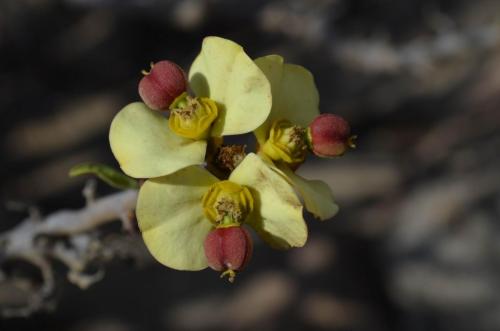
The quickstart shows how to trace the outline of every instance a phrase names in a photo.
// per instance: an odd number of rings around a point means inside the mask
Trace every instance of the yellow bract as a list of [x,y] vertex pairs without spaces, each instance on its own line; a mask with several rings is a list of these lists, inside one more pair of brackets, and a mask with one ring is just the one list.
[[172,132],[169,128],[167,119],[158,112],[150,109],[143,103],[137,102],[126,106],[116,115],[112,122],[109,135],[111,149],[121,168],[127,175],[137,178],[152,178],[166,175],[188,166],[203,163],[206,150],[206,141],[197,141],[180,137]]
[[244,222],[248,215],[253,209],[253,198],[248,188],[227,180],[214,183],[203,197],[202,202],[205,215],[215,226],[220,227],[239,225]]
[[264,240],[272,246],[278,248],[300,247],[304,245],[307,239],[307,228],[302,214],[303,208],[293,188],[283,177],[273,170],[258,156],[252,153],[247,155],[237,168],[230,175],[229,180],[250,188],[255,201],[255,211],[246,223],[251,225]]
[[255,132],[258,141],[261,145],[266,141],[271,126],[274,121],[278,119],[286,119],[296,125],[306,128],[316,116],[319,115],[319,95],[312,74],[302,66],[285,63],[282,57],[277,55],[270,55],[258,58],[254,61],[264,73],[271,84],[272,95],[273,101],[271,113],[267,119]]
[[211,222],[204,216],[201,201],[203,194],[218,180],[207,171],[197,166],[191,166],[177,172],[173,175],[147,180],[140,189],[136,211],[138,222],[145,244],[153,256],[161,263],[172,268],[180,270],[200,270],[208,267],[204,252],[203,243],[209,232],[213,227]]
[[217,118],[218,110],[214,101],[208,98],[191,98],[185,93],[174,101],[170,108],[169,126],[172,131],[183,137],[197,140],[207,138],[212,122]]
[[190,86],[197,97],[207,97],[215,101],[219,109],[219,115],[214,124],[211,131],[211,136],[235,135],[253,131],[265,121],[271,110],[272,99],[269,81],[256,64],[250,59],[241,46],[229,40],[217,37],[206,37],[203,42],[201,51],[190,68],[189,77]]
[[299,127],[291,123],[287,120],[276,120],[273,124],[270,130],[269,137],[262,146],[262,151],[274,161],[282,161],[289,164],[295,164],[303,162],[305,158],[307,150],[307,147],[305,139],[305,129]]
[[337,214],[339,208],[335,202],[331,189],[325,182],[318,180],[308,180],[296,174],[285,165],[279,165],[278,168],[283,174],[286,179],[296,188],[303,200],[307,210],[320,220],[328,220]]
[[317,218],[321,220],[326,220],[332,217],[337,213],[339,209],[334,199],[333,194],[328,184],[320,180],[308,180],[296,174],[285,163],[279,163],[275,164],[266,154],[260,153],[259,155],[268,167],[284,178],[291,185],[292,185],[299,194],[303,201],[305,208]]

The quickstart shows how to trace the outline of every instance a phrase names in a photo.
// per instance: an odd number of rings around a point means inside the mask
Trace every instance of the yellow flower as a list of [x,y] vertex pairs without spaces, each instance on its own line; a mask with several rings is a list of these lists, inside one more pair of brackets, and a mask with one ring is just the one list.
[[268,55],[254,60],[270,81],[273,98],[273,103],[270,115],[266,120],[254,133],[261,147],[259,154],[273,170],[282,175],[297,191],[303,200],[305,208],[320,220],[325,220],[334,216],[339,211],[331,190],[327,184],[319,180],[308,180],[294,173],[293,169],[304,160],[306,152],[304,135],[301,136],[302,130],[306,128],[319,113],[319,95],[312,74],[306,69],[299,65],[284,63],[283,57],[276,55]]
[[269,136],[271,126],[276,120],[285,119],[293,124],[304,128],[308,126],[313,119],[319,114],[319,95],[312,75],[308,70],[301,66],[293,64],[285,63],[282,57],[278,55],[270,55],[258,58],[254,61],[263,72],[271,84],[271,88],[273,100],[271,112],[267,118],[254,132],[260,145],[264,144]]
[[174,101],[170,108],[171,110],[169,118],[169,128],[178,135],[183,137],[197,140],[207,138],[212,122],[217,118],[218,110],[214,101],[208,98],[193,98],[187,95],[187,93],[184,93]]
[[307,239],[307,229],[303,217],[303,208],[292,186],[277,172],[270,167],[257,155],[249,153],[231,174],[228,180],[220,181],[206,170],[197,166],[191,166],[183,169],[172,175],[147,180],[140,189],[137,207],[138,222],[147,248],[158,261],[171,268],[182,270],[201,270],[208,266],[203,247],[203,242],[210,231],[216,226],[220,227],[235,221],[249,225],[268,243],[273,247],[286,248],[303,246]]
[[202,200],[204,215],[217,227],[225,227],[239,225],[244,222],[249,214],[253,209],[254,200],[248,188],[227,180],[214,183],[204,195]]
[[291,123],[290,121],[281,119],[283,120],[278,120],[273,123],[270,129],[269,136],[265,143],[262,146],[262,152],[275,161],[282,161],[291,164],[298,164],[303,162],[305,158],[307,150],[307,147],[305,139],[305,129]]
[[[189,73],[189,85],[195,96],[180,95],[171,105],[169,118],[151,110],[144,103],[132,103],[120,111],[111,124],[110,135],[111,148],[123,171],[130,176],[138,178],[149,178],[140,188],[136,211],[139,226],[146,245],[153,256],[164,265],[181,270],[201,270],[208,266],[203,246],[204,241],[211,229],[245,224],[253,228],[261,238],[275,248],[303,247],[307,239],[307,228],[303,218],[303,206],[317,217],[324,220],[333,216],[338,210],[329,187],[321,181],[307,180],[295,174],[289,167],[304,161],[306,147],[303,139],[304,129],[318,113],[319,98],[312,75],[303,67],[283,63],[282,57],[271,55],[252,61],[240,46],[231,41],[216,37],[207,37],[203,42],[201,51],[193,63]],[[205,160],[208,138],[220,140],[222,136],[242,134],[253,131],[260,145],[259,154],[250,153],[233,169],[227,180],[220,180],[200,166]]]
[[194,61],[189,72],[189,84],[196,97],[189,99],[178,100],[173,103],[179,106],[179,102],[187,102],[186,107],[173,108],[170,120],[158,112],[151,110],[144,104],[139,102],[130,104],[121,110],[115,117],[111,125],[109,137],[112,151],[124,172],[131,177],[140,178],[150,178],[164,176],[191,165],[204,163],[207,144],[205,139],[210,136],[215,137],[251,132],[260,126],[270,114],[272,100],[270,84],[263,72],[248,56],[241,46],[229,40],[217,37],[206,37],[203,42],[201,52]]

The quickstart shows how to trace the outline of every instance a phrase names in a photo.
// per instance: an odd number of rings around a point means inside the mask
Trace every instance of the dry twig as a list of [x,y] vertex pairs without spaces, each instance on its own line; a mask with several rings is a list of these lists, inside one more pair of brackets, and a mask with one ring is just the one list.
[[[35,213],[26,218],[19,225],[8,231],[0,234],[1,261],[0,270],[0,316],[6,317],[15,316],[26,316],[41,309],[50,308],[50,297],[55,288],[53,266],[53,260],[61,261],[68,269],[67,277],[69,281],[83,289],[102,279],[104,270],[100,270],[88,275],[85,270],[90,263],[103,260],[109,261],[116,255],[124,255],[120,247],[116,252],[111,245],[103,245],[102,238],[98,238],[96,229],[104,224],[118,220],[122,220],[124,229],[130,229],[130,215],[135,207],[137,196],[137,191],[133,190],[122,191],[99,199],[94,199],[95,185],[91,182],[84,188],[84,193],[87,203],[84,208],[77,210],[61,210],[43,217]],[[19,277],[12,273],[6,272],[4,267],[14,261],[22,261],[30,264],[40,271],[41,279],[41,285],[35,286],[33,282]]]

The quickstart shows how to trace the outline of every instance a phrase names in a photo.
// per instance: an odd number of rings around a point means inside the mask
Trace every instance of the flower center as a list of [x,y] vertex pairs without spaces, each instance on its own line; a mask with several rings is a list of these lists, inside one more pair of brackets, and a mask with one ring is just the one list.
[[268,140],[263,144],[262,149],[263,152],[272,159],[276,161],[282,161],[289,164],[295,164],[303,162],[305,158],[307,147],[305,136],[306,130],[293,124],[287,120],[276,120],[271,127]]
[[217,151],[215,159],[216,165],[223,169],[223,170],[232,171],[242,162],[246,155],[245,149],[247,145],[222,145]]
[[169,127],[174,132],[180,136],[192,139],[205,139],[208,135],[210,127],[213,122],[217,117],[218,113],[218,109],[216,103],[212,100],[208,98],[203,98],[191,97],[184,92],[183,94],[176,98],[170,107]]
[[224,227],[237,226],[244,222],[248,215],[253,209],[254,200],[248,188],[227,180],[214,183],[203,197],[202,202],[205,216],[217,227]]

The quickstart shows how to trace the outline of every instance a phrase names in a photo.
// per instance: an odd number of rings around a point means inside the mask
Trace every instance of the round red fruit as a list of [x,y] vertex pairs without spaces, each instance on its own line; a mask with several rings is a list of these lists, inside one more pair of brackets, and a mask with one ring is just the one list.
[[340,116],[332,114],[321,114],[314,119],[308,128],[308,140],[309,146],[313,153],[321,157],[333,157],[343,155],[348,148],[355,148],[354,140],[357,136],[352,136],[350,126],[348,122]]
[[145,72],[145,76],[140,80],[138,88],[139,94],[146,105],[150,108],[156,110],[167,110],[173,101],[184,92],[187,90],[187,82],[185,72],[176,64],[168,60],[164,60],[153,64],[150,72]]
[[217,271],[238,271],[243,269],[250,259],[253,251],[253,245],[251,237],[248,231],[243,226],[230,226],[232,227],[220,228],[216,228],[209,233],[204,243],[205,254],[207,258],[208,264],[211,268]]

